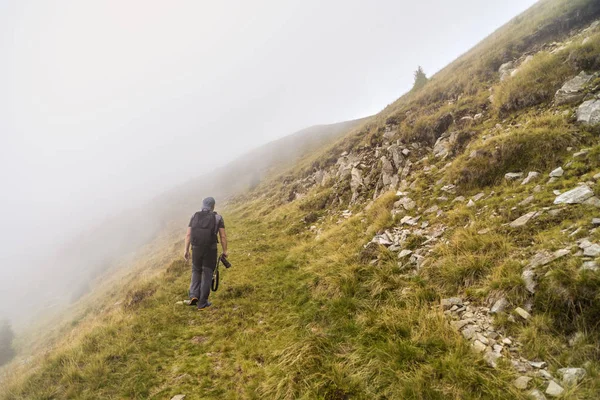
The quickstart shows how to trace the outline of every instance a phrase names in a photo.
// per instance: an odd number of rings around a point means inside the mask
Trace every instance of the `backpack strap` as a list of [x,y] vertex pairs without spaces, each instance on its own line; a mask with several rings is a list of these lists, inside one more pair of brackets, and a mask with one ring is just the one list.
[[221,216],[215,212],[215,235],[217,235],[219,231],[219,225],[222,219],[222,216]]

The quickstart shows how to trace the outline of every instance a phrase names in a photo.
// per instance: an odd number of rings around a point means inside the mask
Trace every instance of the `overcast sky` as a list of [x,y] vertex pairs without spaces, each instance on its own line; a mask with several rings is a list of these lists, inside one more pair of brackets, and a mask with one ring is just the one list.
[[4,277],[27,265],[13,261],[69,236],[103,216],[145,200],[169,188],[227,162],[251,148],[314,124],[337,122],[374,114],[411,88],[412,72],[421,64],[428,74],[439,70],[510,19],[533,4],[533,0],[486,1],[482,0],[355,1],[351,0],[254,1],[48,0],[0,0],[0,216],[0,291]]

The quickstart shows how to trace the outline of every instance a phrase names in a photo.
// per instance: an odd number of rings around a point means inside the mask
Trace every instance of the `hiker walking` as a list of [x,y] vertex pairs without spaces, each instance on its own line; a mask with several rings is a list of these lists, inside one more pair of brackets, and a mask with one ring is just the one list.
[[184,303],[191,305],[197,305],[199,310],[203,310],[212,305],[208,300],[210,292],[213,273],[217,265],[217,247],[218,241],[217,234],[219,235],[222,248],[222,257],[227,257],[227,241],[224,222],[222,216],[214,212],[215,200],[213,197],[206,197],[202,203],[202,210],[194,214],[189,223],[185,241],[185,248],[184,257],[186,261],[190,258],[190,244],[192,248],[192,275],[189,293],[190,299]]

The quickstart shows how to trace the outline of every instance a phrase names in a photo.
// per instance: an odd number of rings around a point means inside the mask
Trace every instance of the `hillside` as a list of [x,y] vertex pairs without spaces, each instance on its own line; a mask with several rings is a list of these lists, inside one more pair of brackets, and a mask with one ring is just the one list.
[[[600,231],[600,2],[589,0],[545,0],[532,7],[434,76],[421,90],[409,92],[374,117],[341,130],[291,161],[282,156],[275,167],[266,162],[258,175],[245,174],[243,191],[232,197],[223,211],[230,239],[232,268],[224,272],[220,290],[212,295],[215,307],[202,313],[175,303],[186,296],[190,268],[179,258],[183,247],[182,223],[174,220],[120,278],[107,279],[104,290],[81,300],[79,317],[56,328],[52,349],[5,380],[0,398],[160,398],[184,395],[187,400],[204,398],[435,399],[595,399],[600,397]],[[187,193],[169,195],[187,205],[202,192],[194,187]],[[264,157],[260,150],[249,162]]]

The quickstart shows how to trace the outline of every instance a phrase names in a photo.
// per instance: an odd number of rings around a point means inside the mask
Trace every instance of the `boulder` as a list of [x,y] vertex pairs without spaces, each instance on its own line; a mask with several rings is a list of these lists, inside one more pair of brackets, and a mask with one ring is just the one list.
[[600,256],[600,245],[596,244],[592,244],[584,249],[584,256],[591,257],[596,257]]
[[568,81],[556,92],[555,97],[555,104],[557,105],[577,103],[583,99],[585,95],[584,88],[594,77],[594,75],[588,75],[583,70],[580,74]]
[[550,177],[559,178],[557,177],[562,177],[564,173],[564,171],[562,167],[558,167],[549,174]]
[[353,167],[351,171],[351,180],[350,184],[352,192],[356,192],[363,184],[363,179],[361,170],[355,167]]
[[552,397],[557,397],[561,396],[564,391],[564,389],[554,381],[552,380],[551,380],[545,392],[548,395]]
[[539,177],[540,173],[535,171],[532,171],[528,173],[527,177],[523,180],[521,184],[524,185],[525,185],[531,182]]
[[540,390],[536,389],[533,389],[528,392],[527,391],[527,395],[532,399],[535,400],[546,400],[546,398],[542,392]]
[[413,200],[408,197],[405,197],[401,199],[394,203],[394,207],[397,208],[403,207],[405,210],[409,211],[415,208],[416,204],[414,200]]
[[513,221],[508,225],[513,228],[517,228],[525,226],[531,219],[535,217],[538,213],[537,211],[532,211],[520,217]]
[[496,301],[493,305],[490,311],[490,314],[496,314],[504,311],[509,304],[509,303],[506,298],[503,297]]
[[384,155],[381,159],[382,163],[382,176],[383,184],[386,186],[393,184],[394,168],[391,162]]
[[577,121],[586,124],[590,125],[594,125],[600,123],[600,100],[596,99],[592,99],[594,100],[589,100],[582,103],[577,110]]
[[526,289],[531,293],[535,293],[536,284],[535,277],[535,272],[531,269],[525,269],[522,274],[522,278],[525,284]]
[[518,173],[509,173],[505,174],[505,179],[508,181],[512,181],[517,180],[522,178],[524,174],[520,172]]
[[517,307],[514,311],[522,318],[525,320],[528,320],[531,316],[527,311],[520,307]]
[[477,352],[481,353],[484,352],[487,348],[487,346],[485,344],[478,340],[475,340],[472,345],[473,349]]
[[498,72],[500,73],[500,81],[503,81],[509,78],[514,69],[515,69],[514,62],[510,61],[501,65]]
[[581,204],[586,200],[594,196],[594,192],[586,185],[581,185],[576,188],[569,191],[561,194],[554,199],[554,204]]
[[440,303],[443,309],[446,310],[451,308],[452,306],[457,305],[462,305],[462,299],[457,297],[451,297],[453,298],[449,298],[441,299]]
[[513,381],[513,385],[518,389],[523,390],[527,389],[532,378],[527,376],[521,376],[518,378],[514,380],[516,381]]
[[586,370],[582,368],[562,368],[557,370],[558,375],[562,377],[562,383],[568,386],[573,386],[580,382],[586,375]]

